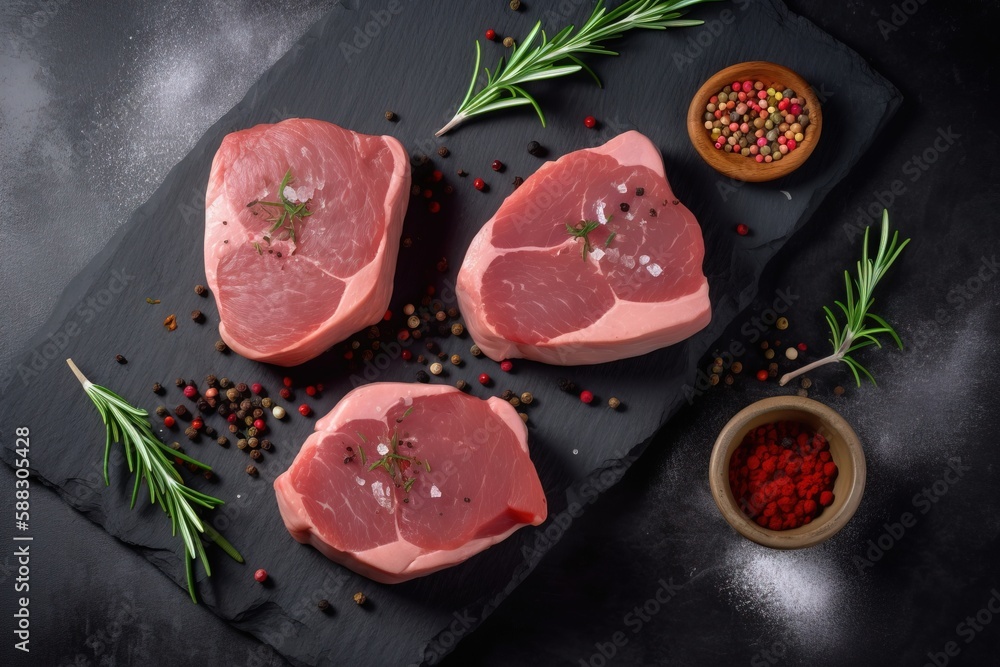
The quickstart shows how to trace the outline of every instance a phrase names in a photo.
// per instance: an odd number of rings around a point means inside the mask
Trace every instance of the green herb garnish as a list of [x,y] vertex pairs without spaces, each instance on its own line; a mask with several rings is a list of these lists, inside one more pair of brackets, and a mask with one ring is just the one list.
[[[264,238],[270,245],[270,235],[280,231],[285,231],[285,239],[297,244],[297,229],[296,224],[313,213],[307,209],[309,202],[294,203],[285,196],[285,189],[293,180],[291,168],[289,168],[283,178],[278,188],[278,202],[256,200],[249,203],[248,207],[252,208],[258,206],[268,209],[268,216],[265,221],[272,223]],[[259,244],[255,243],[258,251],[262,255]]]
[[606,240],[604,244],[605,248],[609,247],[614,238],[617,236],[617,232],[613,231],[612,231]]
[[[409,492],[416,479],[412,472],[408,477],[405,470],[399,463],[405,461],[414,466],[423,466],[428,473],[432,470],[428,461],[398,453],[399,443],[398,426],[393,429],[388,443],[386,443],[387,452],[368,466],[366,470],[371,471],[381,468],[385,470],[391,478],[394,485],[403,487],[405,492]],[[395,420],[398,425],[414,410],[412,404],[402,415]],[[365,457],[359,445],[359,450],[362,454],[362,465],[366,465]],[[358,436],[365,438],[359,431]]]
[[[869,258],[868,245],[870,227],[865,230],[862,258],[857,264],[857,278],[852,281],[849,271],[844,271],[847,296],[847,302],[834,301],[846,316],[846,323],[841,327],[831,308],[824,307],[827,322],[830,326],[833,354],[785,375],[781,378],[779,384],[784,385],[794,378],[815,368],[829,363],[844,362],[851,370],[859,387],[861,383],[860,371],[875,385],[873,375],[852,357],[851,353],[871,345],[881,348],[881,342],[876,338],[876,334],[888,334],[902,350],[902,340],[887,321],[869,311],[874,302],[872,294],[875,287],[911,239],[899,242],[898,231],[893,233],[890,241],[888,212],[884,209],[878,250],[874,260]],[[872,321],[877,326],[869,327],[868,320]]]
[[[585,54],[619,55],[598,43],[620,37],[626,31],[638,28],[660,30],[673,27],[701,26],[702,20],[677,20],[686,8],[711,0],[627,0],[611,11],[600,1],[585,24],[573,35],[574,25],[567,26],[549,40],[538,21],[523,42],[512,47],[508,60],[502,58],[494,70],[485,69],[487,80],[485,86],[475,93],[481,58],[481,48],[477,39],[473,75],[466,94],[455,115],[435,136],[441,136],[471,117],[512,107],[531,105],[545,127],[545,118],[537,101],[520,86],[534,81],[565,76],[584,70],[601,86],[600,78],[577,56]],[[540,34],[540,45],[531,45]]]
[[134,407],[113,391],[89,381],[69,358],[67,363],[98,410],[107,428],[104,462],[104,477],[106,485],[110,485],[108,466],[112,442],[123,444],[130,472],[136,473],[130,508],[134,508],[143,479],[148,484],[151,503],[158,504],[171,519],[173,536],[179,531],[184,542],[187,583],[191,600],[197,604],[192,563],[195,558],[201,558],[207,576],[211,576],[211,571],[200,533],[204,534],[238,562],[245,562],[238,551],[207,523],[203,522],[196,511],[195,506],[212,509],[225,503],[221,500],[189,488],[173,464],[174,458],[195,465],[205,471],[212,471],[209,466],[167,446],[155,436],[145,410]]
[[587,255],[592,249],[589,234],[598,228],[602,224],[596,221],[584,220],[574,225],[566,224],[566,232],[571,236],[577,238],[582,238],[584,242],[581,248],[581,256],[585,261]]
[[162,302],[158,299],[154,299],[150,297],[146,297],[146,303],[152,305],[160,304]]

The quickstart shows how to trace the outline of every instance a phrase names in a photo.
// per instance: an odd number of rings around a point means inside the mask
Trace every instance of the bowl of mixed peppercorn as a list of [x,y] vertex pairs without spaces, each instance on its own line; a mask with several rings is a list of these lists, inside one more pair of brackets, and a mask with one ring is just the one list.
[[721,70],[706,81],[694,96],[688,110],[687,127],[691,142],[701,157],[719,173],[738,180],[756,182],[773,180],[789,174],[803,164],[817,145],[822,127],[822,115],[819,100],[807,82],[792,70],[771,62],[757,61],[737,64]]
[[850,520],[859,506],[865,486],[866,466],[860,440],[852,428],[837,412],[817,401],[797,396],[782,396],[760,400],[741,410],[724,427],[716,440],[710,462],[710,487],[715,501],[727,522],[742,535],[758,543],[772,548],[793,549],[816,545],[830,538]]

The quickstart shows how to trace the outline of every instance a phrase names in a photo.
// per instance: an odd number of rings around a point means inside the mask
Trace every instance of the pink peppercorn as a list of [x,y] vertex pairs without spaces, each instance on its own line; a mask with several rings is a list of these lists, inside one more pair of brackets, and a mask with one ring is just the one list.
[[237,421],[237,417],[235,413],[230,413],[227,417],[227,422],[230,423],[234,423]]
[[795,150],[797,146],[797,142],[793,139],[789,139],[786,143],[786,145],[790,151]]
[[478,380],[483,386],[488,385],[491,381],[490,377],[487,373],[483,373],[479,375]]
[[805,352],[807,349],[807,345],[804,343],[800,343],[797,345],[797,349],[802,352]]
[[317,391],[315,387],[310,385],[306,387],[305,392],[307,395],[311,397],[316,395]]
[[254,383],[251,387],[252,392],[256,395],[260,395],[263,391],[263,386],[259,383]]
[[736,81],[731,84],[732,90],[738,92],[740,92],[742,86],[740,82]]
[[802,113],[802,107],[798,104],[792,104],[789,110],[792,115],[797,116]]
[[193,385],[188,385],[184,387],[183,392],[185,396],[190,399],[195,398],[198,394],[198,389]]
[[743,90],[744,90],[748,92],[752,92],[753,90],[753,82],[749,80],[745,80],[742,85]]
[[268,573],[263,569],[257,569],[254,575],[254,579],[259,583],[263,583],[267,581],[268,577]]
[[263,432],[266,428],[266,424],[263,419],[256,419],[253,424],[255,429],[259,432]]
[[409,350],[404,350],[401,352],[401,356],[404,361],[410,361],[412,358],[412,352]]
[[511,372],[513,369],[513,363],[509,360],[503,360],[500,364],[500,369],[505,372]]
[[588,404],[592,403],[594,399],[594,396],[592,392],[588,390],[584,390],[580,393],[579,397],[582,402]]
[[756,162],[761,163],[765,162],[764,161],[764,156],[758,153],[755,157]]
[[767,145],[768,143],[766,137],[759,137],[756,142],[758,147],[762,147]]
[[310,406],[307,404],[303,404],[299,406],[298,410],[301,415],[307,417],[312,413]]

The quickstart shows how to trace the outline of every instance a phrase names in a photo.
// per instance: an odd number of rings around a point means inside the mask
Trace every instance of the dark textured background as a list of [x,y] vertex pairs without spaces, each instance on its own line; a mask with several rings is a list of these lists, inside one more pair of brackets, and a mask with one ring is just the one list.
[[[877,21],[892,21],[892,6],[847,5],[847,11],[794,7],[863,54],[901,89],[908,100],[876,147],[765,274],[759,300],[719,342],[750,339],[739,330],[786,288],[802,295],[791,311],[791,334],[817,348],[824,343],[817,310],[840,288],[837,273],[859,249],[851,227],[859,207],[878,206],[898,178],[892,219],[916,240],[879,301],[911,346],[910,351],[869,357],[882,386],[853,391],[836,404],[855,425],[868,448],[870,486],[858,516],[847,531],[823,547],[796,554],[774,553],[743,542],[722,523],[709,498],[704,474],[713,433],[742,405],[776,390],[742,379],[734,391],[714,390],[681,413],[619,486],[592,506],[517,593],[449,658],[453,664],[600,663],[597,652],[620,630],[627,641],[614,658],[621,664],[768,662],[760,651],[770,648],[787,663],[918,662],[950,640],[960,641],[960,663],[979,664],[996,649],[1000,629],[988,624],[967,645],[954,626],[983,607],[997,583],[994,555],[997,529],[990,413],[985,397],[997,366],[993,353],[997,298],[996,281],[976,282],[977,274],[996,277],[990,263],[998,239],[991,212],[997,201],[995,169],[987,158],[997,139],[969,97],[994,79],[984,17],[961,25],[928,5],[884,35]],[[3,256],[5,315],[4,340],[15,341],[38,329],[62,288],[200,136],[323,10],[220,2],[172,10],[104,11],[57,1],[31,39],[7,40],[1,55],[3,83],[3,140],[8,165],[48,159],[69,166],[80,191],[57,202],[4,166],[2,231],[8,244],[29,232],[12,221],[45,210],[44,241]],[[178,663],[282,664],[270,650],[183,601],[176,588],[139,558],[45,492],[37,492],[32,512],[47,524],[32,567],[37,594],[61,609],[85,608],[85,621],[53,623],[46,612],[35,627],[39,664],[155,662],[167,649],[178,652]],[[877,563],[860,571],[854,562],[904,511],[915,511],[911,496],[941,478],[950,456],[973,468]],[[680,587],[665,607],[639,624],[629,610],[655,596],[661,579]],[[5,24],[15,37],[27,34],[20,20],[43,6],[31,2],[6,6]],[[93,123],[81,137],[45,121],[65,116],[67,107]],[[836,369],[815,376],[814,396],[830,403],[832,386],[847,379]],[[936,156],[933,141],[949,125],[960,138]],[[907,161],[929,149],[937,160],[925,171],[913,172]],[[118,30],[88,47],[79,34],[102,34],[113,24]],[[744,361],[752,369],[761,361],[749,353]],[[3,571],[9,580],[12,558],[5,558]]]

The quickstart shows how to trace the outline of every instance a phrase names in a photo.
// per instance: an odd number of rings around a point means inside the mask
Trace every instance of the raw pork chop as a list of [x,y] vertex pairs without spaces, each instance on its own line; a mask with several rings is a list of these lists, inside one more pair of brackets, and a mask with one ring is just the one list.
[[[495,360],[520,356],[561,366],[598,363],[639,355],[684,340],[707,325],[711,316],[707,282],[702,272],[704,248],[700,227],[692,213],[678,202],[666,180],[662,160],[656,147],[644,136],[631,130],[596,148],[577,151],[545,164],[508,198],[472,242],[458,276],[457,293],[468,330],[483,352]],[[584,237],[568,234],[567,226],[586,226],[586,220],[595,228]]]
[[[509,403],[493,396],[485,402],[451,387],[401,383],[376,383],[357,388],[342,399],[332,411],[316,423],[316,430],[306,441],[289,470],[275,480],[278,505],[286,527],[297,541],[312,544],[330,559],[381,583],[397,583],[455,565],[500,541],[525,524],[538,525],[545,520],[548,506],[539,479],[528,455],[526,426]],[[391,471],[382,466],[370,469],[379,460],[394,462]],[[387,458],[395,453],[412,460]]]
[[[273,125],[260,125],[225,136],[213,162],[206,197],[205,267],[207,279],[218,304],[221,337],[237,354],[287,367],[307,361],[354,332],[381,319],[389,303],[400,235],[410,187],[410,172],[404,147],[394,138],[358,134],[329,123],[306,119],[289,119]],[[279,185],[290,170],[292,179],[284,193],[292,203],[307,202],[308,217],[300,217],[269,234],[270,219],[283,209],[250,202],[277,201]]]

